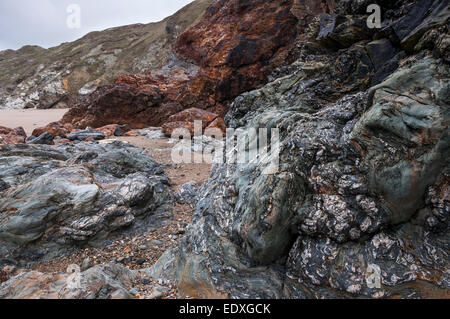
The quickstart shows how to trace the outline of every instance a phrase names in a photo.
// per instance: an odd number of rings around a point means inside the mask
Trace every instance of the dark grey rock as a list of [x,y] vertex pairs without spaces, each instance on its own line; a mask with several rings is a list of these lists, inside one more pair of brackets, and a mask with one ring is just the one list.
[[317,39],[324,46],[337,49],[348,48],[353,44],[362,40],[371,39],[372,31],[368,29],[366,20],[362,18],[348,18],[348,17],[335,14],[321,14],[319,17],[319,25],[320,25]]
[[1,179],[0,180],[0,192],[5,190],[9,187],[8,184]]
[[85,258],[82,263],[81,267],[81,271],[85,271],[92,267],[93,266],[91,262],[90,258]]

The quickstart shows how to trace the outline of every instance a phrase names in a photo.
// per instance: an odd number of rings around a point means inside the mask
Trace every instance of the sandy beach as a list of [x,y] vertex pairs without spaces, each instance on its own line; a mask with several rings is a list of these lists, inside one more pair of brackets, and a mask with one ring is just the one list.
[[69,109],[51,109],[47,110],[25,109],[27,110],[22,109],[18,110],[14,109],[15,110],[0,110],[0,126],[11,128],[15,128],[21,126],[23,127],[27,135],[31,135],[32,131],[36,128],[41,127],[53,122],[60,120],[63,116]]

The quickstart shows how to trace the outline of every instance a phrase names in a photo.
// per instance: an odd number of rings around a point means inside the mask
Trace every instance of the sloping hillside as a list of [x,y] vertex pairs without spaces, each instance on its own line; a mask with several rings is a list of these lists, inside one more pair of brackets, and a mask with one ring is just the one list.
[[196,0],[173,15],[160,22],[147,24],[138,24],[114,28],[103,31],[93,32],[76,41],[48,49],[44,49],[37,46],[26,46],[16,51],[8,50],[0,52],[0,108],[61,108],[70,106],[71,102],[79,96],[92,92],[97,86],[112,83],[118,75],[126,73],[144,73],[157,70],[168,63],[174,41],[177,37],[200,18],[212,0]]

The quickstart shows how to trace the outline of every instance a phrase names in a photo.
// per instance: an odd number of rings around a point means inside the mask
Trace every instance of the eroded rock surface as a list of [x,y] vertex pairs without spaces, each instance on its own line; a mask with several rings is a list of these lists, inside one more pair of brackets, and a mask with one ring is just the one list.
[[168,64],[159,71],[152,74],[130,75],[119,77],[114,85],[99,88],[83,103],[72,109],[63,119],[63,123],[71,123],[75,126],[81,128],[88,126],[96,127],[112,123],[129,124],[137,128],[149,126],[160,126],[171,116],[183,110],[194,107],[213,112],[223,117],[228,109],[229,102],[238,95],[266,83],[267,77],[274,68],[286,63],[288,50],[293,46],[297,37],[304,28],[300,26],[299,18],[305,18],[301,22],[310,21],[309,17],[328,10],[328,6],[303,6],[310,9],[304,11],[301,17],[297,16],[300,12],[294,9],[294,0],[258,1],[219,0],[212,3],[200,21],[180,35],[174,46],[174,54]]
[[149,225],[170,217],[170,208],[173,202],[173,194],[169,187],[169,181],[160,165],[145,155],[144,151],[120,142],[115,142],[105,145],[99,145],[94,143],[68,144],[56,147],[20,144],[0,147],[0,178],[3,184],[0,203],[0,261],[16,264],[25,265],[60,257],[86,245],[99,246],[116,235],[126,232],[144,232]]
[[138,278],[134,272],[123,266],[115,264],[107,264],[109,265],[96,266],[80,273],[63,273],[45,274],[37,272],[24,272],[14,277],[0,286],[0,298],[3,299],[130,299],[135,298],[131,291],[132,282]]
[[27,137],[26,133],[22,127],[20,127],[13,129],[0,126],[0,145],[3,144],[8,144],[25,143],[25,140]]

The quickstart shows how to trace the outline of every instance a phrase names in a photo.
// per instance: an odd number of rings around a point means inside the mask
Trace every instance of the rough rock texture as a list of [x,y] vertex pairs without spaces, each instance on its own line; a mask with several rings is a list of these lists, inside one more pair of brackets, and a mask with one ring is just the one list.
[[[286,63],[288,49],[294,45],[297,37],[304,28],[300,26],[300,17],[302,22],[309,21],[309,17],[328,10],[327,4],[322,7],[304,5],[309,11],[296,10],[298,1],[290,0],[263,1],[217,0],[212,3],[201,20],[179,36],[174,46],[174,54],[169,64],[160,71],[152,74],[121,76],[114,85],[99,88],[82,103],[70,111],[63,119],[63,123],[71,123],[75,126],[81,128],[88,126],[96,127],[112,123],[129,124],[137,128],[148,126],[160,126],[172,115],[184,109],[195,107],[213,112],[221,116],[225,115],[230,101],[239,94],[257,87],[267,82],[267,77],[274,68]],[[299,12],[303,12],[299,18]]]
[[60,257],[86,245],[99,246],[116,235],[127,232],[144,232],[148,226],[170,216],[170,208],[173,202],[173,195],[170,189],[168,179],[160,165],[145,155],[144,151],[120,142],[115,142],[105,145],[86,143],[54,147],[39,145],[27,145],[21,144],[0,147],[0,178],[6,186],[0,192],[0,264],[7,263],[25,265]]
[[[0,298],[3,299],[131,299],[135,296],[130,292],[130,287],[137,276],[134,272],[121,265],[112,264],[101,266],[96,266],[83,272],[73,274],[69,273],[48,274],[44,274],[37,272],[24,272],[12,278],[0,286]],[[78,276],[80,277],[69,277],[72,275]]]
[[101,140],[105,139],[106,135],[104,132],[100,131],[95,131],[90,128],[85,129],[87,130],[77,130],[67,135],[67,139],[71,140],[72,141],[77,141],[96,140]]
[[62,124],[58,122],[54,122],[49,124],[44,127],[37,128],[33,130],[32,135],[32,136],[37,137],[38,137],[47,132],[51,134],[52,134],[53,137],[58,137],[64,138],[73,131],[74,127],[70,124],[66,124],[62,125]]
[[41,136],[35,137],[31,136],[25,141],[29,144],[33,144],[50,145],[54,145],[54,140],[53,135],[49,132],[45,132],[40,135]]
[[[179,246],[168,251],[150,271],[154,277],[176,282],[182,295],[207,298],[216,297],[251,298],[449,298],[450,281],[449,234],[449,159],[450,152],[449,121],[450,90],[449,69],[444,51],[417,46],[423,33],[421,27],[430,16],[416,14],[424,10],[440,7],[439,18],[448,8],[448,1],[400,1],[386,5],[391,9],[385,28],[349,42],[346,34],[334,35],[331,42],[318,38],[321,27],[311,26],[309,38],[291,53],[297,57],[295,62],[272,73],[273,81],[260,89],[246,93],[235,99],[226,118],[227,125],[237,128],[279,128],[279,172],[268,175],[263,173],[275,156],[277,147],[273,147],[267,154],[243,164],[216,165],[210,180],[200,188],[194,219]],[[341,1],[330,14],[350,15],[343,23],[344,30],[364,14],[367,2]],[[449,20],[445,17],[432,26],[428,36],[444,38],[448,30],[441,25]],[[413,39],[414,53],[404,45],[407,38]],[[242,139],[233,151],[249,148]]]
[[25,143],[25,138],[26,140],[27,136],[23,128],[21,127],[20,127],[13,129],[0,126],[0,145],[3,144],[8,144]]
[[[98,85],[112,84],[119,75],[129,73],[144,73],[161,69],[169,60],[173,44],[178,36],[201,17],[212,0],[196,0],[173,15],[160,22],[145,24],[138,24],[115,28],[99,32],[93,32],[76,41],[51,48],[47,50],[36,46],[26,46],[16,51],[8,50],[0,52],[0,108],[39,108],[43,109],[52,108],[68,108],[78,99],[94,91]],[[112,121],[104,125],[116,122]]]
[[[198,135],[203,135],[205,129],[210,128],[217,128],[221,130],[223,135],[225,134],[226,128],[224,123],[222,119],[216,114],[199,109],[195,108],[191,108],[171,116],[162,127],[162,131],[166,136],[170,137],[175,129],[187,129],[191,136]],[[195,121],[201,122],[198,132],[195,132]]]
[[196,182],[189,182],[181,186],[175,195],[175,197],[178,203],[183,204],[187,204],[193,207],[195,207],[197,202],[197,198],[199,186]]
[[96,129],[93,131],[99,132],[101,132],[106,136],[104,137],[121,136],[126,133],[127,129],[127,127],[125,126],[121,126],[117,124],[113,124],[105,126]]

